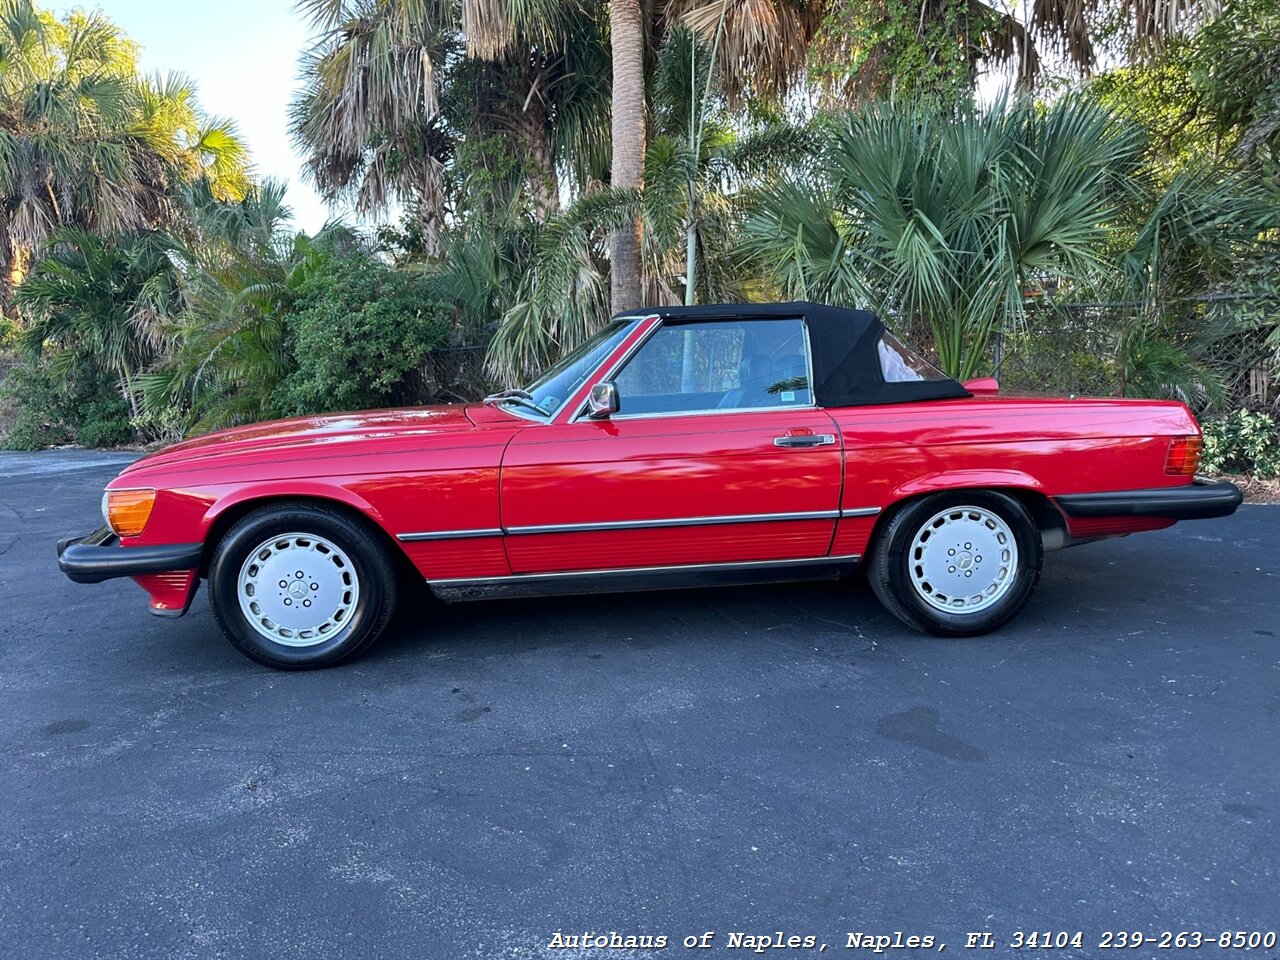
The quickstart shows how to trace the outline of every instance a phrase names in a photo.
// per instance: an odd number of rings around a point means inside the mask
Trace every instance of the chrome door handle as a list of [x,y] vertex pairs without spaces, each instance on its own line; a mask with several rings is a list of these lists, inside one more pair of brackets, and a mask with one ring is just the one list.
[[774,446],[789,448],[804,448],[835,444],[835,435],[827,434],[808,434],[806,435],[787,435],[774,438],[773,442]]

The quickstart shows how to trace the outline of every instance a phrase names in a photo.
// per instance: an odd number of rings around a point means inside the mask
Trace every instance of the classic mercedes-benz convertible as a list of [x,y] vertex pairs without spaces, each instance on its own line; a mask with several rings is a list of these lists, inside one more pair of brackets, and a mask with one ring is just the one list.
[[215,617],[232,644],[252,659],[280,669],[328,666],[365,650],[386,626],[407,577],[422,580],[444,601],[840,577],[864,562],[872,588],[890,612],[912,627],[943,636],[974,635],[1002,626],[1026,604],[1037,584],[1045,551],[1081,542],[1166,527],[1179,520],[1228,516],[1242,500],[1236,486],[1196,479],[1202,434],[1186,405],[1162,400],[1002,398],[993,379],[956,383],[905,346],[872,313],[793,303],[648,309],[621,316],[525,388],[502,391],[479,403],[304,417],[236,428],[183,442],[136,461],[106,487],[102,530],[58,543],[59,567],[77,583],[131,576],[149,594],[152,613],[180,617],[204,578]]

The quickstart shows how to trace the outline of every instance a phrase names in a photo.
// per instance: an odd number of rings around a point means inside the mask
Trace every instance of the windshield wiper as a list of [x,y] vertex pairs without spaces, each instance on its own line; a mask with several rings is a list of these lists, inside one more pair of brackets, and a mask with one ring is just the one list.
[[511,402],[518,405],[527,407],[550,419],[551,413],[533,401],[532,394],[525,390],[518,388],[509,388],[487,396],[482,401],[487,404],[494,403]]
[[526,391],[520,390],[509,390],[484,398],[486,403],[493,401],[497,403],[511,403],[515,405],[526,407],[549,419],[552,414],[534,401]]
[[510,388],[492,394],[484,398],[482,402],[487,403],[513,398],[523,398],[528,400],[532,400],[532,394],[522,389],[516,388]]

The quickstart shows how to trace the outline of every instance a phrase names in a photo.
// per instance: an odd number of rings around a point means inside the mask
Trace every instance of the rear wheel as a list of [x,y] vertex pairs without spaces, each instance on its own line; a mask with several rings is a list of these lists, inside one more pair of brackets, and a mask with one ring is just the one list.
[[962,491],[929,496],[903,506],[887,523],[874,546],[868,577],[875,593],[889,611],[912,627],[941,636],[965,636],[988,632],[1007,622],[1025,606],[1039,581],[1043,556],[1040,534],[1025,506],[1013,497],[991,491]]
[[239,651],[258,662],[281,669],[305,669],[329,666],[360,653],[374,642],[391,618],[396,600],[398,574],[394,560],[377,530],[343,512],[319,504],[266,506],[247,515],[231,527],[218,544],[210,565],[208,590],[213,613],[225,635]]

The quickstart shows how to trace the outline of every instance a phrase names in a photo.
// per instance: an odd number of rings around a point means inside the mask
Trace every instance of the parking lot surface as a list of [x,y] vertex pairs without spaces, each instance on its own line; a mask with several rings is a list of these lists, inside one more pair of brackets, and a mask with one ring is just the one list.
[[[1280,930],[1280,507],[1245,506],[1234,516],[1049,554],[1038,594],[1018,620],[995,635],[957,642],[913,634],[883,611],[862,582],[446,605],[427,601],[405,612],[366,657],[330,671],[286,675],[251,664],[222,640],[201,594],[184,620],[153,619],[131,581],[75,586],[56,572],[54,540],[96,528],[99,492],[128,456],[58,451],[0,457],[0,958],[394,958],[683,956],[682,937],[716,931],[710,955],[724,954],[730,933],[810,935],[845,957],[850,932],[934,935],[951,956],[965,956],[964,932],[988,930],[1003,945],[1018,931],[1083,931],[1085,945],[1048,956],[1278,956],[1278,950],[1099,950],[1104,931]],[[665,950],[551,948],[556,932],[668,936]],[[816,951],[769,950],[768,956],[817,956]]]

